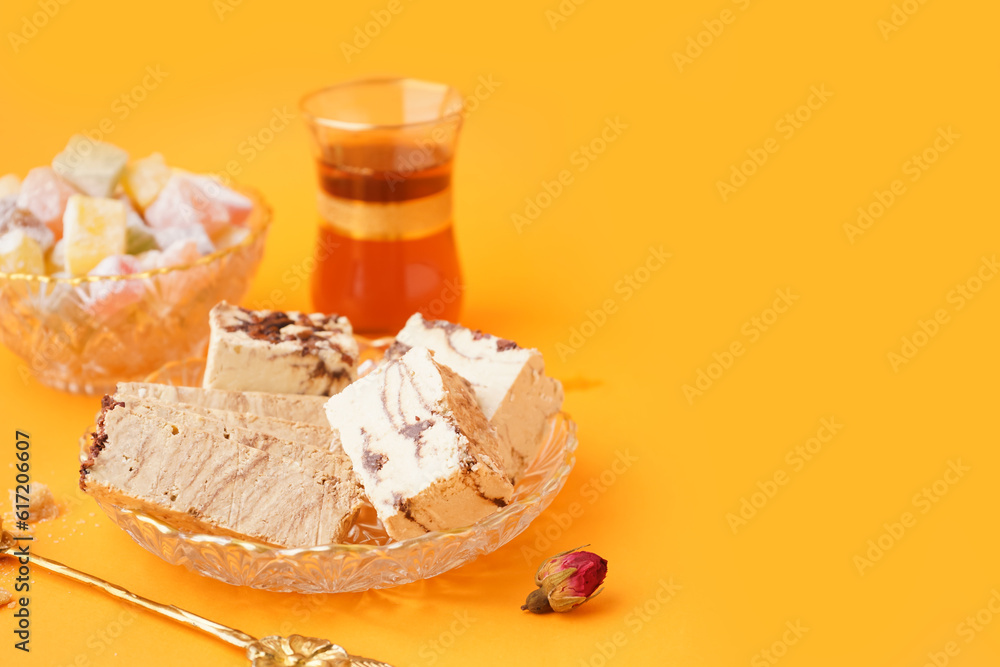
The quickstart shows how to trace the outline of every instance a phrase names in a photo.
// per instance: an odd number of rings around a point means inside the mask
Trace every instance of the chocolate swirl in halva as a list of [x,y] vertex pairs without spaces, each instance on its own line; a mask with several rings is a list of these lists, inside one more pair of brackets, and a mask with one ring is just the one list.
[[447,368],[436,363],[427,349],[415,347],[398,359],[375,370],[330,399],[326,410],[332,426],[339,432],[345,450],[352,459],[367,494],[391,538],[403,539],[431,531],[466,526],[506,505],[513,490],[503,471],[496,434],[477,405],[467,382]]
[[433,350],[436,361],[450,368],[469,381],[481,410],[497,431],[500,441],[504,467],[511,479],[516,482],[523,474],[537,451],[548,419],[560,409],[563,397],[561,384],[545,375],[543,358],[537,350],[523,348],[513,341],[470,329],[454,323],[436,320],[426,320],[418,313],[411,317],[385,356],[389,360],[398,358],[414,347],[421,346]]
[[210,314],[211,335],[203,385],[208,389],[267,392],[288,394],[333,395],[356,378],[359,351],[349,321],[342,316],[261,310],[253,311],[223,303],[214,307]]

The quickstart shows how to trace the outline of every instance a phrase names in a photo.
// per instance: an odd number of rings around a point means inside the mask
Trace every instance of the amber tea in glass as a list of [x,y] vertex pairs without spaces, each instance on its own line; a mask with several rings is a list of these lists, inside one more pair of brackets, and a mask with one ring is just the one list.
[[302,103],[302,112],[313,135],[320,187],[318,201],[320,220],[315,269],[312,278],[312,303],[317,310],[347,315],[357,331],[370,334],[394,334],[415,311],[436,319],[457,320],[461,301],[461,277],[452,228],[452,163],[462,120],[462,97],[448,86],[409,79],[369,79],[337,85],[307,96]]

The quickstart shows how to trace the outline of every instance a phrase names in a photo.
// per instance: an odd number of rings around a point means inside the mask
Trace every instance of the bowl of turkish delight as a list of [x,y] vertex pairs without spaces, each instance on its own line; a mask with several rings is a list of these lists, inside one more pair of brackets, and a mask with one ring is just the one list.
[[251,189],[226,185],[216,178],[169,167],[160,153],[131,161],[124,149],[76,135],[50,165],[32,169],[22,178],[14,174],[0,177],[0,340],[24,361],[17,370],[26,382],[31,375],[50,387],[75,393],[104,393],[120,381],[139,380],[166,363],[203,353],[209,337],[208,313],[219,300],[238,301],[244,294],[261,260],[272,213],[260,195]]

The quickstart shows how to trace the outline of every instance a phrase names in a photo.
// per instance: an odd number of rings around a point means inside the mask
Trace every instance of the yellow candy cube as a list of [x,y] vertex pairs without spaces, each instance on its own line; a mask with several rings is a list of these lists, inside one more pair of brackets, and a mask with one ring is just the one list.
[[125,254],[126,247],[127,207],[121,200],[88,197],[83,195],[74,195],[69,198],[63,220],[64,230],[64,239],[65,271],[74,276],[85,275],[107,256]]
[[18,195],[21,183],[20,178],[14,174],[8,174],[0,177],[0,198]]
[[44,254],[39,244],[20,229],[15,229],[4,234],[0,239],[0,271],[11,274],[19,273],[26,274],[45,274]]
[[65,268],[65,241],[60,238],[45,255],[45,268],[47,274],[53,274],[63,272]]
[[114,191],[128,160],[128,153],[113,145],[98,141],[94,141],[83,135],[75,135],[69,139],[66,149],[53,159],[52,167],[60,176],[84,193],[94,197],[110,197]]
[[127,166],[123,176],[122,183],[127,193],[138,209],[143,210],[154,201],[171,176],[171,170],[166,164],[162,155],[155,153],[147,157],[137,160]]

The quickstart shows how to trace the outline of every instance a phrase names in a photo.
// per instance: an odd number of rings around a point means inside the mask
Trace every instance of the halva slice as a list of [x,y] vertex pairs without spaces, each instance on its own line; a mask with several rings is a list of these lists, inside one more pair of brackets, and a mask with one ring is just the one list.
[[238,439],[196,429],[197,421],[188,418],[169,421],[131,410],[123,403],[105,395],[89,458],[81,468],[81,487],[98,500],[149,514],[180,530],[248,538],[276,546],[303,547],[338,542],[346,534],[358,506],[356,487],[284,458],[240,443]]
[[211,335],[203,387],[207,388],[245,391],[260,391],[291,394],[333,395],[355,379],[359,352],[349,321],[342,316],[264,310],[252,311],[222,302],[213,308],[210,314]]
[[367,375],[330,399],[326,407],[329,419],[389,536],[399,541],[429,532],[467,526],[493,513],[510,502],[512,486],[504,471],[496,434],[478,406],[467,381],[435,361],[428,349],[418,347]]
[[559,381],[545,375],[543,358],[539,350],[522,348],[512,341],[500,338],[445,321],[424,319],[418,312],[410,318],[386,354],[388,359],[398,358],[412,347],[421,346],[432,349],[436,361],[449,367],[470,382],[479,405],[486,417],[496,429],[500,441],[504,468],[513,481],[517,481],[534,458],[540,446],[546,421],[561,409],[564,393]]
[[326,397],[303,395],[291,395],[260,392],[244,392],[150,383],[119,383],[117,387],[118,393],[153,399],[172,404],[187,404],[212,409],[224,410],[282,419],[330,428],[324,409]]

